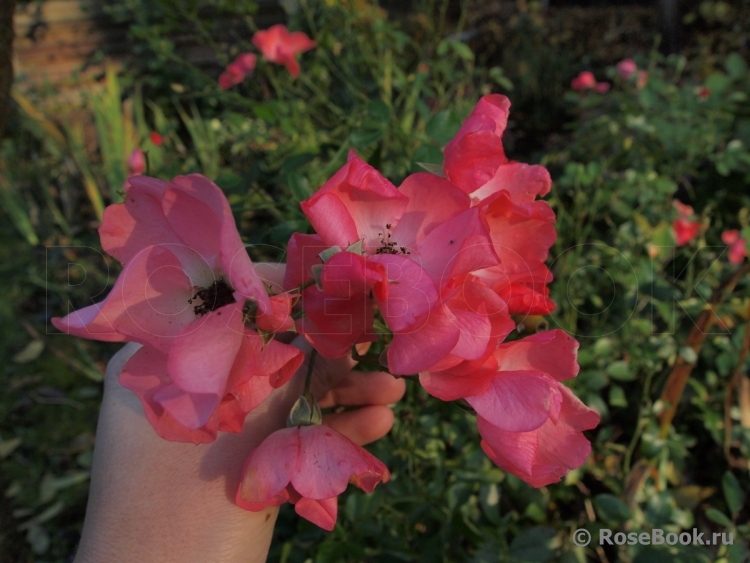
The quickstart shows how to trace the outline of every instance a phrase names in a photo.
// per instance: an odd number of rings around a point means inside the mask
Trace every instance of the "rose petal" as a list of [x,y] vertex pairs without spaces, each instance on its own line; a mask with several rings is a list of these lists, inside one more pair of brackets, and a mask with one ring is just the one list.
[[191,429],[180,423],[154,399],[154,395],[161,389],[172,383],[167,374],[167,355],[151,347],[143,346],[128,360],[119,376],[119,382],[125,388],[135,393],[142,403],[146,417],[158,435],[166,440],[182,442],[190,442],[196,444],[212,442],[216,438],[217,428],[220,422],[220,414],[216,413],[209,419],[203,427]]
[[434,282],[421,267],[408,256],[388,254],[380,254],[368,258],[369,262],[376,263],[382,267],[388,284],[388,292],[375,292],[376,301],[385,320],[391,330],[395,332],[411,331],[417,323],[429,313],[437,301],[439,296]]
[[416,173],[407,177],[399,187],[399,191],[409,198],[407,207],[398,223],[392,231],[392,241],[408,250],[413,252],[416,248],[417,242],[439,225],[468,209],[471,204],[470,198],[461,190],[446,180],[433,174],[423,173]]
[[488,390],[478,395],[466,397],[466,399],[479,415],[495,426],[507,431],[518,432],[526,432],[539,427],[549,418],[552,403],[550,387],[554,381],[543,373],[531,371],[500,371],[492,380]]
[[394,333],[392,342],[387,351],[388,366],[391,373],[399,375],[411,375],[427,369],[435,364],[452,350],[458,341],[460,335],[452,314],[443,304],[431,310],[427,317],[413,329],[408,332]]
[[[220,399],[224,396],[230,371],[241,345],[243,335],[242,312],[243,302],[236,302],[220,308],[199,319],[185,330],[175,341],[169,353],[168,372],[175,385],[187,393],[213,395]],[[209,414],[207,410],[201,410],[198,414],[200,420],[204,420]]]
[[388,480],[389,472],[382,463],[368,452],[334,430],[324,426],[300,426],[300,439],[299,468],[290,482],[303,497],[319,500],[335,497],[344,491],[351,480],[369,487],[372,483],[369,477],[376,476],[375,483]]
[[332,531],[335,526],[337,518],[337,497],[332,497],[334,498],[317,500],[306,498],[301,498],[295,505],[295,512],[299,515],[311,522],[328,531]]
[[236,499],[238,505],[249,510],[258,511],[268,506],[277,506],[285,502],[288,496],[284,491],[299,467],[300,437],[300,428],[288,428],[274,432],[269,436],[250,454],[245,463]]
[[559,329],[555,329],[526,337],[520,340],[500,345],[495,353],[500,371],[538,371],[549,375],[558,381],[563,381],[575,377],[579,371],[577,359],[578,342],[564,331]]

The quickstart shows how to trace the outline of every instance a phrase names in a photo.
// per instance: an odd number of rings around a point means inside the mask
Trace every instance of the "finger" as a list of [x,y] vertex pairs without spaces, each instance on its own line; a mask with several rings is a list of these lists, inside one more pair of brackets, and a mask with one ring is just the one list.
[[324,424],[337,431],[359,445],[364,445],[380,439],[388,433],[393,426],[394,416],[392,410],[385,406],[368,406],[354,411],[325,415],[323,419]]
[[405,390],[405,383],[403,379],[396,378],[386,372],[363,372],[349,371],[338,384],[320,399],[319,404],[322,409],[337,405],[346,406],[373,405],[386,405],[395,403],[403,397]]
[[[352,369],[356,363],[348,356],[333,359],[322,357],[319,353],[315,361],[312,380],[312,391],[315,397],[319,397],[323,396],[330,390],[338,385]],[[304,367],[305,373],[307,370],[307,366],[305,363]]]
[[367,353],[372,343],[370,342],[363,342],[355,345],[358,354],[363,355]]

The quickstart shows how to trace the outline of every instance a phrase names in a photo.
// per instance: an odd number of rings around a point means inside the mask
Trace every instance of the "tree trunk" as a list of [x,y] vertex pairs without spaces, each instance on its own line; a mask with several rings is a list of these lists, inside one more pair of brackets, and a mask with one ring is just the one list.
[[10,109],[10,91],[13,80],[12,55],[12,45],[14,36],[13,23],[13,17],[16,3],[15,0],[0,0],[0,138],[2,138],[7,121]]

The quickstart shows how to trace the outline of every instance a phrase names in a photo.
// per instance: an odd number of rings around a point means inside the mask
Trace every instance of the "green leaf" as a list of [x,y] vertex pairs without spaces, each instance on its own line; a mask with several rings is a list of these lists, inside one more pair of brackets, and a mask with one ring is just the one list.
[[544,522],[547,516],[546,507],[541,506],[536,503],[532,503],[527,505],[523,513],[524,516],[529,518],[540,524]]
[[49,549],[50,543],[50,538],[49,536],[42,526],[35,524],[28,527],[26,538],[30,545],[34,553],[40,555],[44,553]]
[[345,513],[348,519],[354,523],[374,518],[382,501],[382,497],[375,495],[362,493],[358,491],[348,495],[345,504]]
[[306,152],[289,156],[280,167],[281,173],[295,172],[314,159],[317,155],[315,153]]
[[710,89],[711,95],[720,94],[726,90],[731,83],[731,79],[725,74],[721,72],[715,72],[709,75],[705,81],[705,86]]
[[687,364],[694,365],[697,361],[698,357],[696,352],[691,347],[687,346],[680,347],[680,355],[684,360]]
[[39,357],[45,346],[43,341],[39,340],[32,340],[20,351],[14,355],[12,359],[15,363],[24,364],[35,360]]
[[336,563],[346,559],[347,555],[351,556],[351,554],[342,543],[326,542],[318,548],[317,556],[315,560],[318,563]]
[[391,108],[386,103],[381,100],[371,100],[368,104],[368,115],[377,122],[383,124],[388,122],[391,116]]
[[349,139],[352,145],[356,148],[362,149],[381,139],[383,134],[382,130],[366,130],[354,131],[350,134]]
[[301,202],[311,196],[313,191],[307,178],[298,173],[289,173],[286,179],[286,184],[297,202]]
[[12,189],[9,184],[4,181],[0,185],[0,200],[4,209],[6,210],[18,231],[22,234],[30,245],[35,245],[39,243],[39,239],[35,232],[29,213],[27,213],[23,200],[16,190]]
[[238,174],[230,172],[223,173],[214,180],[217,185],[226,193],[231,194],[242,194],[246,188],[243,177]]
[[482,485],[481,484],[479,496],[480,501],[483,511],[490,521],[495,524],[499,524],[499,511],[500,491],[496,483],[487,483]]
[[745,500],[745,494],[740,485],[736,477],[729,471],[727,471],[722,478],[722,487],[729,510],[732,515],[737,514],[743,507]]
[[498,67],[492,67],[489,71],[489,77],[494,81],[500,86],[509,91],[512,91],[514,87],[511,81],[503,72],[502,68]]
[[470,61],[474,59],[474,54],[471,50],[466,44],[455,40],[450,42],[451,47],[456,54],[461,58],[467,61]]
[[12,439],[4,441],[0,441],[0,459],[7,457],[11,453],[22,443],[22,439],[19,437],[17,437]]
[[90,475],[88,471],[77,471],[58,477],[56,477],[49,473],[45,474],[40,485],[40,491],[39,504],[45,504],[54,498],[58,491],[84,482],[88,480]]
[[502,551],[500,546],[493,540],[483,542],[475,553],[469,563],[497,563],[499,560],[499,555]]
[[252,110],[255,115],[259,118],[270,123],[275,122],[277,117],[273,107],[271,104],[263,103],[260,103],[253,105]]
[[431,117],[425,127],[425,133],[429,138],[442,145],[450,141],[457,132],[460,127],[460,122],[455,114],[450,110],[442,110]]
[[707,518],[715,523],[725,527],[729,527],[733,524],[730,519],[720,511],[714,508],[710,508],[706,510],[705,514]]
[[730,563],[744,563],[748,561],[748,548],[743,541],[735,541],[728,549],[727,553],[727,557]]
[[416,164],[425,170],[430,173],[444,178],[444,173],[442,165],[434,164],[430,163],[416,162]]
[[422,144],[414,151],[413,160],[416,163],[434,164],[439,165],[442,170],[443,155],[442,151],[436,146],[429,144]]
[[746,247],[749,253],[750,251],[750,226],[747,226],[742,229],[742,237],[746,242]]
[[627,520],[631,517],[631,512],[627,505],[619,498],[610,494],[601,494],[594,497],[593,501],[597,514],[605,520],[613,522],[623,522]]
[[648,546],[639,551],[632,563],[681,563],[679,556],[673,555],[666,549]]
[[735,52],[730,54],[725,61],[724,65],[729,75],[734,79],[740,78],[748,72],[748,65],[744,59],[740,54]]
[[609,405],[616,407],[627,407],[628,403],[627,399],[623,390],[620,386],[616,385],[612,385],[610,389],[609,398]]
[[514,558],[521,561],[533,563],[543,563],[552,559],[555,555],[555,542],[556,530],[550,527],[536,527],[524,530],[515,537],[510,544],[509,555]]
[[630,381],[635,379],[635,375],[632,371],[629,363],[621,360],[611,363],[607,369],[607,372],[612,379],[623,381]]

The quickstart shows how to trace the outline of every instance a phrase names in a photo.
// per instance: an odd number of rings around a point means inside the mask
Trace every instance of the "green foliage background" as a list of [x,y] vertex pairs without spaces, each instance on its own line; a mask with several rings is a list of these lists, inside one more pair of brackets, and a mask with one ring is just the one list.
[[[521,2],[508,26],[503,57],[492,59],[482,37],[467,29],[467,5],[451,16],[446,2],[424,0],[405,17],[393,17],[363,0],[285,2],[290,27],[308,32],[319,46],[301,57],[302,75],[294,81],[283,68],[262,61],[249,79],[226,93],[215,84],[219,70],[239,52],[248,51],[259,11],[251,1],[116,0],[108,6],[114,19],[130,22],[134,61],[126,73],[108,72],[102,92],[89,94],[85,119],[51,107],[43,93],[20,83],[12,133],[2,141],[0,248],[0,366],[5,390],[0,399],[0,561],[70,561],[83,517],[103,368],[116,346],[55,335],[48,319],[102,298],[115,281],[118,264],[101,253],[96,232],[103,204],[118,201],[129,152],[137,145],[147,152],[151,175],[167,178],[196,170],[214,179],[226,192],[254,259],[280,259],[291,232],[310,230],[297,205],[339,168],[352,148],[396,184],[423,164],[440,164],[443,148],[482,93],[505,92],[514,103],[505,143],[510,159],[546,164],[556,182],[548,199],[557,213],[559,237],[550,257],[557,310],[547,319],[519,319],[523,331],[560,327],[579,338],[581,374],[570,384],[582,400],[602,413],[602,425],[588,433],[594,448],[589,461],[559,484],[535,490],[493,466],[481,451],[472,415],[430,398],[414,382],[398,405],[393,433],[370,448],[391,469],[393,480],[370,496],[352,489],[340,498],[339,525],[329,535],[283,508],[271,554],[272,561],[468,561],[588,561],[747,561],[750,535],[747,491],[750,480],[750,387],[744,387],[749,363],[750,283],[746,267],[729,265],[720,232],[739,228],[750,241],[750,75],[742,22],[748,20],[748,3],[703,2],[686,20],[696,31],[684,54],[663,57],[656,48],[632,55],[650,77],[644,89],[620,77],[606,59],[581,58],[550,43],[543,11]],[[574,546],[570,534],[580,527],[596,534],[601,526],[624,532],[653,529],[733,533],[733,546],[614,546],[596,549]],[[668,406],[659,398],[674,366],[681,362],[694,366],[671,425],[659,425]],[[672,236],[675,198],[694,207],[703,227],[698,239],[678,249]],[[613,87],[606,95],[568,90],[569,79],[589,65]],[[213,48],[218,65],[196,67],[182,52],[174,33]],[[697,350],[686,342],[710,300],[718,318]],[[165,137],[161,147],[149,140],[152,130]]]

